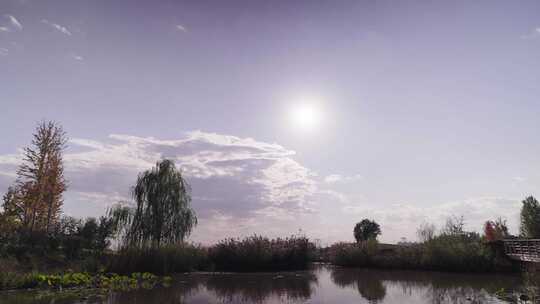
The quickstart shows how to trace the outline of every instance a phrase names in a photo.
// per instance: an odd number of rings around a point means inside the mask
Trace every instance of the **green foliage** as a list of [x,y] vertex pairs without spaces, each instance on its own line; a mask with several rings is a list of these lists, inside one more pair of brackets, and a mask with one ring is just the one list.
[[458,271],[489,271],[494,269],[494,256],[491,250],[486,246],[477,233],[465,233],[467,234],[457,235],[443,234],[424,244],[424,250],[421,263],[424,268],[437,270]]
[[354,236],[355,240],[359,243],[359,242],[366,241],[370,239],[376,239],[378,235],[382,234],[381,233],[380,226],[375,221],[367,219],[363,219],[363,220],[355,225],[354,230]]
[[268,271],[289,270],[306,269],[313,256],[315,247],[305,236],[293,236],[286,238],[269,239],[265,237],[255,235],[241,240],[235,239],[226,239],[209,248],[208,255],[216,270],[223,271]]
[[100,273],[93,275],[81,272],[69,272],[62,274],[42,274],[38,273],[20,274],[10,272],[6,273],[0,273],[0,290],[15,289],[40,288],[54,288],[52,289],[77,287],[106,289],[113,290],[128,290],[142,288],[149,289],[159,285],[169,286],[173,279],[169,277],[159,277],[151,273],[133,273],[129,276],[121,275],[114,273],[107,273],[109,274]]
[[358,246],[355,244],[342,243],[338,243],[331,246],[330,251],[330,262],[335,265],[347,267],[366,267],[370,265],[370,256],[365,248]]
[[137,206],[133,209],[125,207],[117,207],[111,211],[112,220],[118,231],[123,233],[125,245],[130,247],[145,248],[157,248],[163,245],[168,245],[182,243],[197,223],[196,215],[190,206],[191,199],[190,188],[182,176],[181,172],[175,168],[174,162],[170,160],[164,160],[157,163],[155,167],[139,175],[132,194]]
[[532,196],[530,196],[521,202],[523,203],[520,215],[520,232],[523,237],[530,238],[540,238],[540,203]]
[[431,240],[425,243],[408,246],[400,246],[392,250],[371,252],[365,247],[352,244],[338,244],[331,247],[330,262],[335,265],[349,267],[366,267],[400,269],[418,269],[444,271],[481,272],[500,270],[511,270],[507,268],[500,268],[493,253],[477,234],[453,235],[445,235],[436,236]]
[[[106,250],[114,233],[114,228],[109,218],[101,217],[99,222],[93,218],[82,220],[71,217],[62,217],[48,234],[43,231],[11,230],[0,243],[0,257],[14,257],[25,270],[45,270],[49,268],[57,269],[75,264],[76,268],[95,271],[100,268],[100,259],[106,254]],[[35,263],[29,263],[31,258],[38,261]]]

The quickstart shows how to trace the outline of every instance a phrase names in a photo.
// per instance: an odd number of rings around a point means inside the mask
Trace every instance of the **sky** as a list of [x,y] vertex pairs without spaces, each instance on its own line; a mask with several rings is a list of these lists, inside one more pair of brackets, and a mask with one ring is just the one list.
[[480,231],[485,220],[504,217],[513,233],[518,233],[520,201],[528,195],[537,195],[540,178],[540,139],[538,135],[540,110],[540,1],[284,1],[0,0],[0,193],[5,192],[14,179],[22,148],[28,145],[37,122],[50,119],[59,122],[71,138],[64,157],[69,189],[65,194],[64,213],[75,217],[98,216],[117,201],[132,201],[129,192],[138,175],[164,157],[174,160],[192,187],[193,205],[200,222],[189,240],[207,244],[224,238],[260,234],[274,237],[302,233],[325,244],[353,240],[353,225],[366,217],[378,221],[382,229],[381,242],[416,241],[416,228],[425,221],[441,227],[448,216],[464,216],[467,230]]

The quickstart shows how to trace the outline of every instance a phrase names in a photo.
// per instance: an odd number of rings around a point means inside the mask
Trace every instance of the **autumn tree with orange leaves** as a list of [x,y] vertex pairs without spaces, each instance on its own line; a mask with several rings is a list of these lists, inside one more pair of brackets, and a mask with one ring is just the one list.
[[41,122],[37,127],[30,147],[25,148],[23,161],[18,170],[15,185],[10,188],[4,199],[4,216],[15,220],[23,230],[31,232],[35,231],[50,232],[59,220],[63,203],[63,193],[66,189],[66,181],[64,177],[64,171],[62,157],[67,141],[66,134],[60,125],[54,122]]
[[501,240],[505,238],[509,237],[510,234],[509,234],[507,226],[506,221],[501,218],[499,218],[495,221],[486,221],[485,225],[484,226],[484,234],[486,238],[487,241],[494,241]]

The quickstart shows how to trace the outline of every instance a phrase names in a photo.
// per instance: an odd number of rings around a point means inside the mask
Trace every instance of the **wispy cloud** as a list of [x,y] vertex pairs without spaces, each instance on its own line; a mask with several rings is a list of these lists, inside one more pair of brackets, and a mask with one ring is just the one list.
[[527,179],[523,177],[519,176],[514,176],[516,177],[512,177],[512,181],[516,182],[517,183],[525,182]]
[[71,36],[72,34],[67,28],[63,26],[56,23],[51,22],[45,19],[42,19],[42,23],[46,24],[52,27],[56,30],[68,36]]
[[351,176],[345,176],[338,174],[332,174],[325,177],[324,180],[327,183],[331,183],[329,184],[335,183],[350,182],[363,179],[363,177],[362,176],[358,174]]
[[12,26],[16,28],[18,30],[22,30],[23,28],[22,24],[17,20],[17,18],[12,15],[4,15],[9,21],[11,25]]
[[525,40],[529,39],[533,39],[540,38],[540,27],[537,27],[529,33],[521,36],[521,39],[525,39]]
[[0,46],[0,56],[7,56],[9,54],[9,50],[6,48],[1,48]]
[[175,28],[180,31],[185,32],[187,32],[186,26],[185,28],[183,25],[175,25]]
[[78,61],[84,61],[84,57],[80,55],[73,54],[72,53],[71,58]]
[[4,26],[0,26],[0,32],[10,32],[10,29],[8,27]]

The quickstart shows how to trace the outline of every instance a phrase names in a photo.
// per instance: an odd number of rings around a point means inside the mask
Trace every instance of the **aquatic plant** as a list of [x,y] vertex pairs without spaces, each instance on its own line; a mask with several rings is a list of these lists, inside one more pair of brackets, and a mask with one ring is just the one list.
[[35,273],[27,274],[5,273],[0,273],[0,289],[15,289],[38,288],[49,288],[56,289],[76,287],[105,289],[112,290],[128,290],[142,288],[149,289],[159,285],[167,286],[171,284],[173,278],[167,277],[159,277],[150,273],[134,273],[129,276],[112,273],[92,275],[88,273],[72,272],[61,274],[45,274]]

